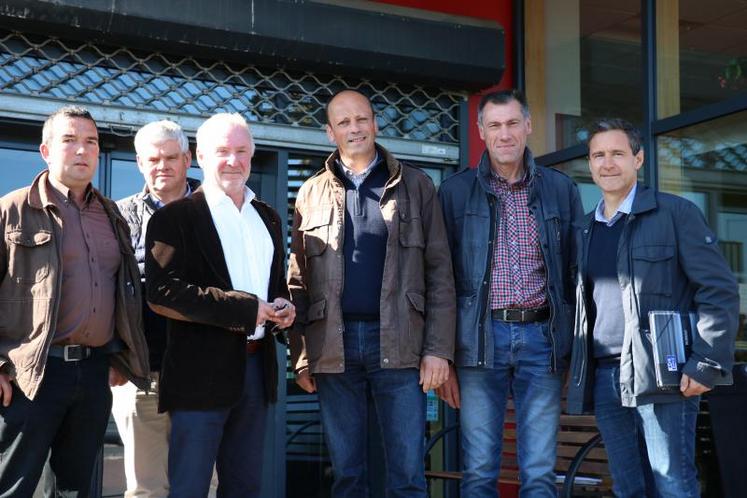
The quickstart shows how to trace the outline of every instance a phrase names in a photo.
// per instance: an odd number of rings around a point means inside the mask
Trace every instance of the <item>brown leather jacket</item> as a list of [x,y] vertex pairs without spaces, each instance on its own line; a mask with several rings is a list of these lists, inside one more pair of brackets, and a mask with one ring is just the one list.
[[[43,378],[48,351],[54,335],[62,277],[61,248],[62,224],[45,186],[48,174],[46,170],[35,178],[31,186],[10,193],[0,199],[0,232],[4,233],[0,247],[0,368],[11,375],[23,393],[30,399],[34,399]],[[102,204],[114,228],[122,255],[117,277],[115,319],[115,333],[124,343],[126,349],[111,356],[111,362],[119,371],[143,389],[148,388],[148,354],[142,326],[140,276],[130,243],[128,227],[113,202],[94,190],[95,194]]]
[[[377,145],[378,151],[385,159],[390,174],[380,201],[381,210],[388,232],[380,305],[381,368],[403,368],[418,367],[422,356],[430,355],[453,360],[456,308],[452,266],[442,213],[433,183],[428,176],[417,168],[400,163],[388,151]],[[299,192],[295,205],[288,279],[290,292],[297,311],[296,324],[290,336],[292,363],[297,372],[309,366],[311,374],[344,372],[343,320],[341,302],[344,266],[343,252],[345,207],[345,188],[333,171],[339,154],[336,150],[326,161],[325,168],[304,183]]]

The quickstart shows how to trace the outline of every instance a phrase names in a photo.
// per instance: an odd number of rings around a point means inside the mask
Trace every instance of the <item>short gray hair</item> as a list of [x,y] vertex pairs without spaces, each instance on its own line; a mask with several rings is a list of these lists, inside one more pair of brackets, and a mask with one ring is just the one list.
[[249,137],[251,144],[251,153],[253,156],[255,149],[255,145],[251,131],[247,122],[239,113],[219,113],[212,116],[202,123],[197,130],[196,135],[197,148],[199,149],[204,146],[215,126],[220,125],[234,125],[245,129]]
[[139,129],[136,134],[134,140],[135,149],[138,154],[148,144],[159,144],[169,140],[175,140],[178,144],[182,153],[187,153],[189,150],[189,141],[181,126],[174,122],[169,120],[159,120],[161,121],[150,122]]

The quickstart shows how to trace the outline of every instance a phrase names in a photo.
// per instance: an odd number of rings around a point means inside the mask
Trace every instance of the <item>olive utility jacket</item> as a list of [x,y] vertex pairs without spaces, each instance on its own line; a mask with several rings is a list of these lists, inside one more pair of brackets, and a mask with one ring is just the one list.
[[[453,357],[455,326],[455,297],[451,261],[442,214],[433,183],[425,173],[414,167],[401,163],[382,147],[377,145],[379,156],[383,156],[390,174],[379,204],[388,232],[380,304],[380,367],[385,368],[417,368],[423,355],[432,355],[452,361]],[[297,311],[296,325],[290,336],[292,363],[296,372],[308,367],[311,373],[344,373],[343,318],[341,304],[343,287],[344,253],[345,188],[333,171],[340,152],[336,151],[326,160],[325,168],[305,182],[299,192],[295,206],[288,279],[290,292]]]

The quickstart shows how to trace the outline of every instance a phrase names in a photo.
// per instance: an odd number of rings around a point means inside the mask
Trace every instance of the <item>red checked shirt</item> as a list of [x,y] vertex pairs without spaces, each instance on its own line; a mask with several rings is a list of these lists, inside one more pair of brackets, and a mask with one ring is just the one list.
[[489,297],[491,309],[512,308],[528,309],[542,307],[546,302],[546,270],[540,246],[539,234],[536,221],[528,206],[529,183],[532,179],[528,174],[521,180],[512,184],[492,173],[489,182],[492,190],[498,198],[499,207],[492,263],[491,282]]

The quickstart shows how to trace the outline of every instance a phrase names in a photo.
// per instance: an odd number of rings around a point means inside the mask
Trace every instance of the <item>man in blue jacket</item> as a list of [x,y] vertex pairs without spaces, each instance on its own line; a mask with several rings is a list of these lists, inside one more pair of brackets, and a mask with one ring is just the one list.
[[[589,214],[580,236],[579,276],[568,410],[573,414],[593,410],[607,450],[616,497],[660,496],[667,497],[699,497],[700,493],[694,461],[695,429],[700,395],[717,384],[730,383],[739,308],[737,283],[699,209],[687,200],[637,184],[637,173],[644,161],[640,135],[631,124],[618,118],[596,121],[589,133],[589,164],[593,180],[604,194],[595,211]],[[698,322],[692,331],[691,352],[683,367],[679,388],[664,389],[657,384],[648,312],[652,311],[678,312],[684,318],[695,312]],[[677,371],[674,360],[665,368]]]
[[561,172],[536,165],[526,143],[532,125],[525,97],[516,90],[487,93],[479,103],[478,128],[487,148],[477,168],[463,170],[442,183],[440,194],[452,256],[457,295],[457,339],[454,364],[447,382],[437,393],[453,407],[461,407],[461,427],[464,468],[462,497],[497,497],[504,415],[507,397],[512,392],[516,413],[521,496],[556,497],[554,468],[563,376],[571,346],[576,253],[573,233],[583,214],[578,191],[573,181]]

